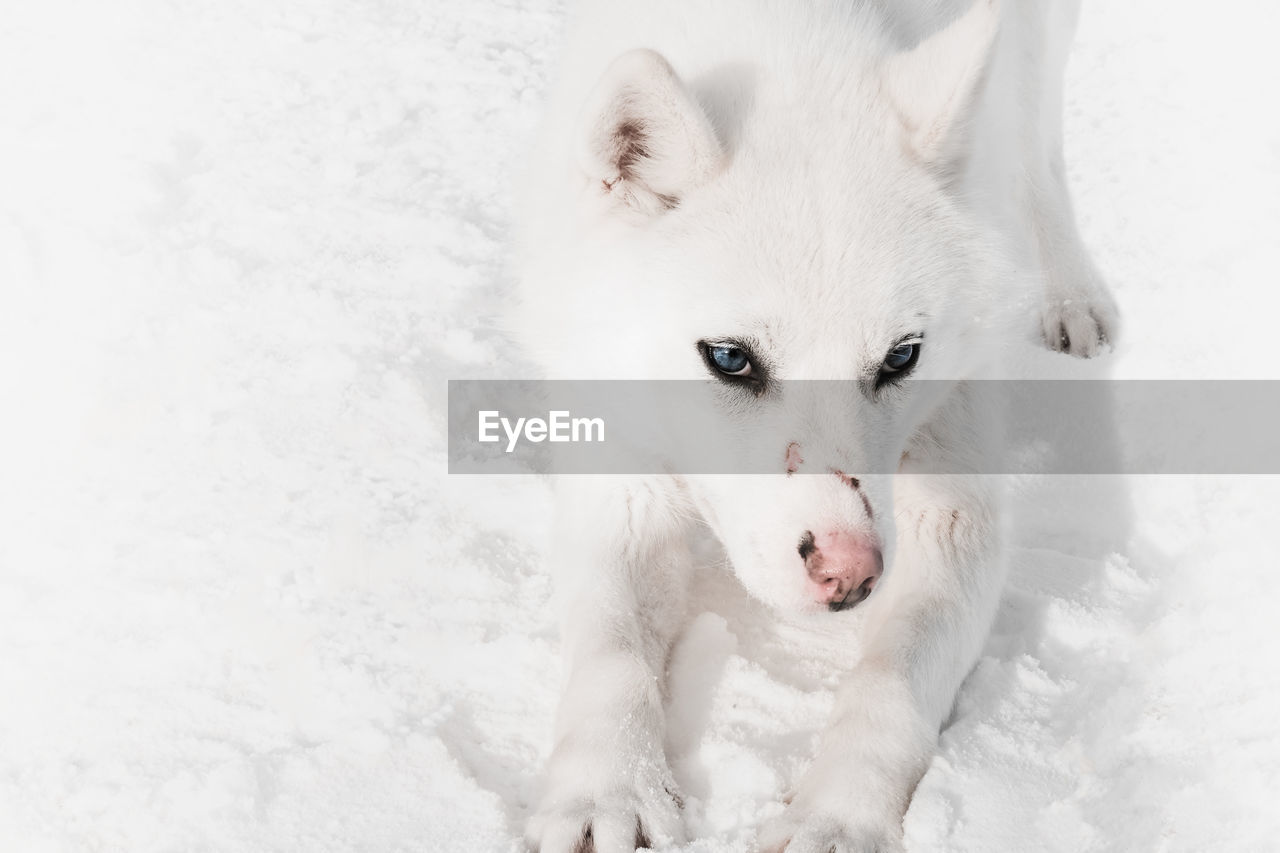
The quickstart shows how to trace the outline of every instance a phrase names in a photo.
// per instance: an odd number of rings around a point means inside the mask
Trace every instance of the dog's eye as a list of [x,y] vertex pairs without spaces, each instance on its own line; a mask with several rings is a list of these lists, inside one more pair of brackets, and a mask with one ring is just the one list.
[[896,346],[889,352],[884,361],[884,369],[890,372],[898,372],[908,367],[915,361],[920,345],[913,343],[903,343]]
[[721,338],[698,341],[696,346],[708,370],[722,382],[746,389],[757,396],[767,391],[769,380],[768,365],[756,356],[753,346],[749,341]]
[[709,359],[717,370],[726,375],[742,377],[750,377],[753,373],[753,367],[750,356],[741,348],[730,345],[708,345],[706,351]]
[[880,368],[877,380],[877,385],[895,381],[904,377],[915,365],[918,361],[922,346],[922,341],[917,338],[902,341],[895,345],[886,355]]

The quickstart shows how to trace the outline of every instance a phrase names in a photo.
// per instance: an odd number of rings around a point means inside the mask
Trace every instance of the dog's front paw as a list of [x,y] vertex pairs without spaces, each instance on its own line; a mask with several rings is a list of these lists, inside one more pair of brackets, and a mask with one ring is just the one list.
[[663,847],[684,841],[680,810],[683,804],[663,758],[608,761],[604,756],[587,754],[569,755],[555,754],[549,767],[547,791],[526,829],[526,844],[532,853],[629,853],[652,846]]
[[857,806],[851,806],[846,813],[838,815],[797,809],[793,803],[783,815],[766,825],[759,838],[760,850],[764,853],[900,853],[903,849],[900,817],[888,818],[858,814]]
[[758,837],[758,847],[764,853],[898,853],[902,850],[902,815],[906,804],[892,794],[896,787],[887,777],[860,772],[858,756],[844,751],[821,755],[801,780],[782,814],[764,826]]
[[1041,317],[1044,342],[1049,349],[1085,358],[1091,358],[1098,355],[1115,342],[1118,331],[1118,312],[1110,294],[1101,288],[1090,288],[1088,292],[1046,298]]

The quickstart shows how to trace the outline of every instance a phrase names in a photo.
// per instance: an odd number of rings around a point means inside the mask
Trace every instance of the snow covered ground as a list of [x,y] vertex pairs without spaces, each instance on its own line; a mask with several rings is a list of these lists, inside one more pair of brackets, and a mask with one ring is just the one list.
[[[509,851],[516,844],[547,749],[560,670],[542,553],[549,510],[545,486],[531,478],[451,479],[444,474],[445,378],[519,376],[525,369],[497,328],[511,187],[562,19],[555,0],[53,1],[0,11],[0,828],[3,851]],[[1023,478],[1019,484],[1014,578],[991,638],[904,823],[911,850],[1276,850],[1280,772],[1280,568],[1275,557],[1276,478]],[[1132,1],[1088,4],[1069,80],[1069,161],[1085,231],[1123,304],[1128,336],[1109,366],[1121,377],[1280,377],[1273,341],[1280,248],[1280,122],[1274,107],[1276,10],[1272,4]],[[675,661],[672,754],[689,798],[690,852],[742,851],[802,764],[830,701],[830,683],[778,665],[770,639],[732,613],[699,617]],[[1033,353],[1059,371],[1085,369]]]

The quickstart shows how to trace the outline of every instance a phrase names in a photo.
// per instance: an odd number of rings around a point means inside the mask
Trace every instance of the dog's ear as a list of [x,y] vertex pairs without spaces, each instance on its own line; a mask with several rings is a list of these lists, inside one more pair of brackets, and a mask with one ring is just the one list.
[[725,155],[709,119],[665,59],[653,50],[635,49],[616,58],[590,96],[583,112],[579,164],[602,191],[633,210],[650,215],[675,206],[686,192],[710,180],[720,169]]
[[1000,20],[1000,0],[975,0],[970,8],[958,19],[939,32],[928,37],[912,49],[889,57],[883,67],[884,85],[904,125],[910,147],[927,164],[945,171],[963,156],[966,139],[966,124],[984,82]]

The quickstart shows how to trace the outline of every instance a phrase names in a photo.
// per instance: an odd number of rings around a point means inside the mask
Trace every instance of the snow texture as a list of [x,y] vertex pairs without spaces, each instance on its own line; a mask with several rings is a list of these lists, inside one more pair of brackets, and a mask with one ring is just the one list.
[[[444,468],[445,378],[524,376],[500,328],[513,187],[564,16],[556,0],[50,2],[5,5],[0,43],[0,848],[10,851],[506,851],[516,849],[548,748],[561,670],[544,553],[550,509],[546,486],[533,478],[448,478]],[[904,822],[911,850],[1258,851],[1277,847],[1280,693],[1275,478],[1026,478],[1017,481],[1013,579],[991,637]],[[1085,234],[1117,292],[1127,322],[1122,348],[1102,369],[1028,349],[1024,357],[1066,376],[1108,368],[1124,378],[1278,378],[1274,333],[1280,224],[1280,121],[1274,108],[1276,8],[1262,3],[1195,4],[1132,0],[1087,5],[1068,81],[1068,161]],[[671,755],[689,802],[690,852],[743,851],[803,767],[831,701],[831,686],[727,592],[708,600],[673,659]]]

